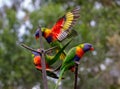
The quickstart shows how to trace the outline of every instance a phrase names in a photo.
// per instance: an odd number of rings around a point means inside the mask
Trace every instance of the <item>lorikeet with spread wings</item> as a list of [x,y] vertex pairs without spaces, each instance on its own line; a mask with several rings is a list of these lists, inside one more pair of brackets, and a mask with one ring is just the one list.
[[[47,54],[45,56],[46,64],[45,62],[46,66],[46,69],[47,75],[53,78],[58,78],[58,76],[54,73],[55,71],[54,70],[50,65],[54,64],[57,60],[57,58],[58,60],[60,56],[64,49],[68,46],[71,41],[72,40],[68,41],[66,45],[60,50],[59,51],[55,56],[51,56]],[[42,69],[41,60],[42,60],[40,54],[37,52],[32,52],[34,55],[34,60],[33,61],[35,65],[36,69],[40,70],[42,73]],[[38,51],[40,51],[39,48]]]
[[92,50],[90,51],[94,50],[94,49],[91,44],[87,43],[83,43],[85,44],[81,44],[75,47],[74,47],[71,49],[69,51],[65,58],[65,60],[64,60],[60,69],[60,75],[57,83],[55,89],[57,89],[57,87],[62,78],[63,75],[65,71],[69,70],[69,69],[73,71],[74,67],[75,67],[75,63],[78,63],[79,65],[79,61],[82,57],[87,51]]
[[[55,25],[50,29],[51,28],[41,28],[42,34],[42,35],[53,48],[53,46],[57,46],[60,48],[58,50],[62,48],[62,44],[60,42],[64,40],[66,38],[71,34],[71,36],[74,32],[75,34],[77,33],[73,30],[71,30],[71,29],[76,22],[79,17],[79,12],[80,8],[78,7],[75,8],[71,11],[66,13],[63,17],[59,18]],[[39,30],[38,28],[35,34],[36,39],[40,38],[39,37]],[[64,50],[63,55],[64,56],[66,54]],[[64,60],[64,57],[63,58]]]

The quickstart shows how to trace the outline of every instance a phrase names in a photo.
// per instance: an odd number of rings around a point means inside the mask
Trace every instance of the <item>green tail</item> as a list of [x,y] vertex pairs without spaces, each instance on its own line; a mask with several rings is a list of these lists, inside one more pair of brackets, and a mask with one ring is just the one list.
[[62,79],[63,73],[64,75],[65,68],[61,70],[59,78],[55,87],[55,89],[57,89],[59,83]]

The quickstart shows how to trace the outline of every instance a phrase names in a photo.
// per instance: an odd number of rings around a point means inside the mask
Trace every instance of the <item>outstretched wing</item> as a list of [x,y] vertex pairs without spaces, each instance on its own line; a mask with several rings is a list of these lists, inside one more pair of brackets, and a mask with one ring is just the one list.
[[80,15],[79,16],[79,11],[80,9],[81,8],[78,7],[74,8],[71,12],[67,12],[64,16],[59,19],[53,27],[52,30],[53,36],[59,40],[60,41],[61,41],[67,37],[71,29],[76,22]]

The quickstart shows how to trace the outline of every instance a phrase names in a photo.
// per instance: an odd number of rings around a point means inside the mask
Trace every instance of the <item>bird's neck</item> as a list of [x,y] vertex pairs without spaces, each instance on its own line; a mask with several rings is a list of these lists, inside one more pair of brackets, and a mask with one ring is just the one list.
[[50,43],[53,41],[52,36],[47,36],[49,37],[46,37],[47,42]]
[[46,29],[43,33],[43,36],[46,38],[50,36],[51,34],[51,30],[50,29]]
[[84,51],[81,47],[76,47],[76,54],[80,59],[84,54],[85,52]]

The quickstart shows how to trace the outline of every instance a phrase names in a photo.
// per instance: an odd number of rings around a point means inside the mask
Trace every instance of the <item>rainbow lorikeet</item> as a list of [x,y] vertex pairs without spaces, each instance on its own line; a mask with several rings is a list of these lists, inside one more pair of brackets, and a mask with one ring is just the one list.
[[[53,78],[58,78],[58,76],[54,73],[55,71],[54,70],[50,65],[54,64],[57,60],[57,58],[58,60],[60,56],[64,49],[68,46],[71,41],[71,40],[66,43],[68,44],[64,44],[66,45],[60,50],[59,51],[55,56],[51,56],[47,54],[45,56],[46,64],[45,62],[46,66],[46,69],[47,75]],[[35,65],[36,69],[40,70],[42,73],[42,67],[41,62],[42,58],[41,60],[41,54],[40,54],[37,52],[32,52],[34,55],[34,60],[33,61]],[[40,51],[39,48],[38,51]]]
[[[33,61],[36,68],[38,70],[42,72],[42,68],[41,61],[42,60],[40,54],[36,52],[32,52],[34,55],[34,60]],[[56,78],[57,80],[58,76],[54,73],[53,67],[52,69],[48,63],[44,63],[46,64],[46,69],[47,75],[53,78]],[[50,57],[50,59],[51,59],[51,58]]]
[[73,70],[75,66],[75,63],[78,63],[79,61],[82,57],[87,51],[92,50],[90,51],[94,50],[94,49],[91,44],[87,43],[83,43],[85,44],[81,44],[75,47],[74,47],[71,49],[69,51],[65,58],[65,60],[64,60],[60,69],[60,75],[56,85],[55,89],[57,89],[57,87],[59,83],[60,82],[63,75],[65,71],[69,70],[69,69]]
[[[73,29],[72,31],[71,29],[76,22],[79,17],[79,12],[80,8],[78,7],[75,8],[71,11],[66,13],[65,15],[58,19],[58,20],[54,26],[50,29],[51,28],[41,28],[42,34],[42,35],[52,47],[54,46],[58,46],[59,47],[58,50],[62,48],[62,44],[60,42],[62,41],[70,35],[73,35],[73,33],[77,34],[76,33]],[[38,28],[35,34],[36,39],[40,38],[39,37],[39,30]],[[63,60],[66,54],[64,50],[62,55],[64,56],[63,58]]]

